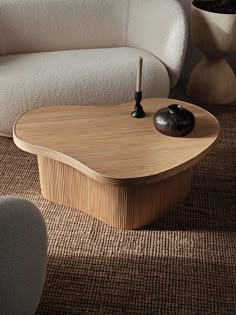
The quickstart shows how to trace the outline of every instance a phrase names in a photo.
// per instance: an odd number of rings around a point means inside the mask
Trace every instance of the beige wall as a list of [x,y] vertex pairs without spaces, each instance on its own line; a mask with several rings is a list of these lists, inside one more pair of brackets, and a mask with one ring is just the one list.
[[[184,78],[188,78],[191,71],[196,63],[201,59],[202,55],[192,44],[191,40],[190,27],[189,29],[189,35],[188,48],[185,62],[184,67],[182,73],[182,77]],[[190,23],[191,9],[191,4],[192,0],[178,0],[183,6]],[[231,65],[235,72],[236,72],[236,54],[233,56],[227,57],[227,59]]]

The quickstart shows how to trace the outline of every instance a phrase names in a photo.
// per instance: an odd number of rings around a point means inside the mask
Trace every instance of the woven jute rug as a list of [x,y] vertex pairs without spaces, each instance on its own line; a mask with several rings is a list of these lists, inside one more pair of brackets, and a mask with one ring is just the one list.
[[61,206],[47,201],[41,196],[36,157],[18,150],[11,139],[0,138],[0,195],[17,195],[29,199],[39,207],[46,221],[49,239],[47,279],[37,314],[184,314],[236,314],[236,106],[213,106],[206,108],[217,117],[221,125],[220,140],[215,150],[194,168],[192,190],[185,202],[166,216],[154,223],[139,230],[121,231],[110,227],[77,210]]

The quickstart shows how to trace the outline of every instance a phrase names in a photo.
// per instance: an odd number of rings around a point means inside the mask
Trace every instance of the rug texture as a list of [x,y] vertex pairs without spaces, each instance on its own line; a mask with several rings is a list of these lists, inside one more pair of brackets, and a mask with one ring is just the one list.
[[64,207],[47,201],[41,196],[36,157],[18,150],[11,139],[0,138],[0,195],[16,195],[29,199],[39,207],[46,221],[49,238],[47,278],[37,314],[179,314],[236,314],[236,107],[232,105],[206,108],[217,117],[221,125],[220,141],[214,151],[194,168],[192,190],[186,201],[167,215],[154,223],[139,230],[121,231],[108,226],[75,209]]

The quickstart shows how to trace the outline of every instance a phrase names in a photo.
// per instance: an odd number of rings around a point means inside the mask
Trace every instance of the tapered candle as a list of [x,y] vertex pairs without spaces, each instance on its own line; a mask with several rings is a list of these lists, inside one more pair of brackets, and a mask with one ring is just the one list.
[[136,92],[140,92],[141,91],[142,81],[142,71],[143,59],[141,56],[139,59],[139,63],[137,69],[137,77],[136,88]]

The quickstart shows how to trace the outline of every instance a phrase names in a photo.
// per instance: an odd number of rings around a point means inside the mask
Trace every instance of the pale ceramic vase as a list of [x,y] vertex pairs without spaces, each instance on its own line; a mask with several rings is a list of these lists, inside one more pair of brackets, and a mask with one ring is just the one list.
[[187,87],[187,95],[192,99],[200,103],[211,104],[226,104],[230,103],[236,99],[236,78],[232,69],[224,58],[227,55],[236,52],[236,14],[215,13],[203,10],[195,6],[196,2],[193,0],[191,10],[191,31],[193,43],[205,56],[196,66],[193,70],[189,79]]

